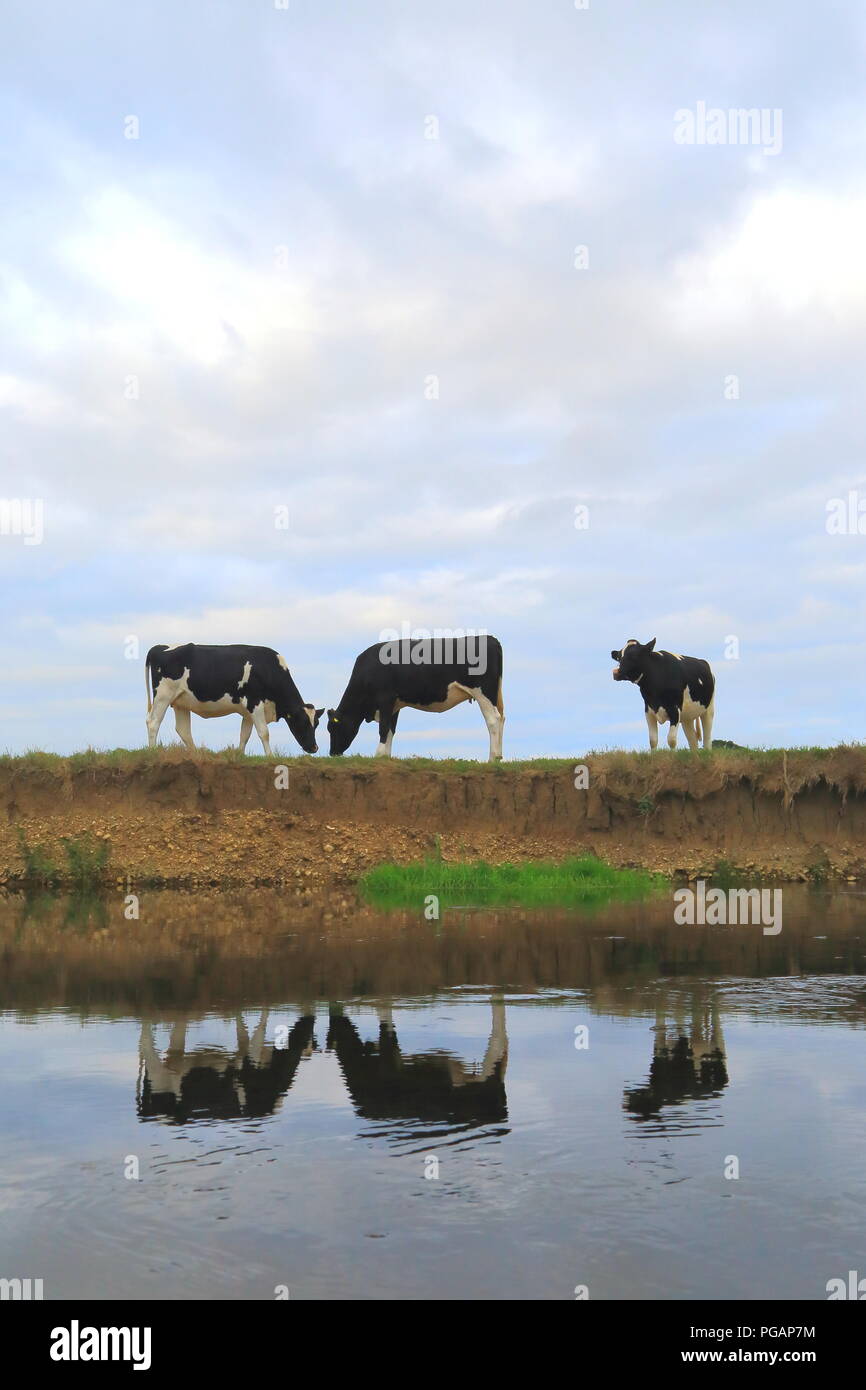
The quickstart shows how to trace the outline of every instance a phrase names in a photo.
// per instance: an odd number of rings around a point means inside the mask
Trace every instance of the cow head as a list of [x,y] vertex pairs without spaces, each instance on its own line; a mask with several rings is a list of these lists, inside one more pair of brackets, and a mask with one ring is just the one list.
[[317,750],[315,731],[323,710],[317,711],[311,704],[304,704],[300,711],[284,716],[291,732],[303,750],[310,754],[315,754]]
[[330,736],[330,747],[329,752],[332,757],[342,755],[351,744],[356,736],[361,722],[359,718],[345,715],[338,710],[330,709],[327,712],[328,716],[327,729]]
[[646,644],[641,644],[635,639],[630,639],[621,650],[611,650],[611,657],[618,663],[613,672],[613,679],[617,681],[629,681],[637,684],[645,671],[645,665],[646,659],[654,650],[656,639],[654,638]]
[[311,703],[305,703],[304,708],[314,730],[316,729],[321,718],[325,711],[324,708],[316,709]]

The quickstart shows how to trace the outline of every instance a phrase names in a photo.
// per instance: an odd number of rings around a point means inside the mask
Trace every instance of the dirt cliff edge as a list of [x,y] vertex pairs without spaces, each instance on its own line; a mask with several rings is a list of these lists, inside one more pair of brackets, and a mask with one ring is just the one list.
[[106,846],[105,878],[180,882],[350,881],[374,862],[423,857],[437,846],[445,858],[482,857],[494,860],[562,857],[586,850],[618,865],[634,865],[671,873],[706,873],[723,861],[743,870],[796,878],[866,874],[866,748],[694,754],[606,753],[559,761],[476,766],[417,760],[268,760],[170,749],[144,753],[0,758],[0,882],[21,878],[33,846],[65,877],[64,842],[83,835]]

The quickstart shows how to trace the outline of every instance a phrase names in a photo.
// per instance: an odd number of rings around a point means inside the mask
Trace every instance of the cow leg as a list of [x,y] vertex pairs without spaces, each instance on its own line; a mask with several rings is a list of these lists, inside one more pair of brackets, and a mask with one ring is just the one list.
[[189,710],[174,707],[174,712],[176,732],[188,749],[195,751],[195,745],[191,733],[191,715]]
[[703,746],[706,750],[712,747],[712,731],[714,716],[714,696],[706,712],[701,718],[701,723],[703,738]]
[[506,1028],[506,1017],[504,997],[500,994],[491,997],[492,1018],[491,1023],[491,1031],[481,1070],[481,1080],[489,1079],[495,1074],[497,1067],[507,1064],[508,1050],[508,1040]]
[[649,735],[649,742],[651,751],[656,751],[658,743],[658,721],[654,712],[647,707],[645,711]]
[[489,761],[498,761],[502,759],[502,751],[504,716],[486,695],[479,691],[474,694],[488,729],[490,743],[489,750]]
[[378,713],[379,717],[379,743],[373,756],[391,757],[391,748],[399,711],[394,709],[394,701],[381,703]]
[[268,727],[264,704],[257,705],[252,715],[253,722],[257,733],[262,743],[266,756],[271,756]]
[[149,1082],[153,1091],[162,1092],[175,1091],[175,1084],[156,1047],[151,1023],[142,1021],[139,1044],[139,1054],[144,1067],[145,1076]]
[[240,752],[244,753],[248,742],[251,736],[254,726],[252,717],[245,714],[242,718],[242,724],[239,745]]
[[270,1010],[265,1007],[261,1012],[258,1023],[251,1039],[249,1035],[244,1017],[240,1012],[236,1017],[237,1056],[240,1062],[247,1058],[257,1066],[261,1066],[264,1054],[267,1026]]
[[247,1054],[256,1066],[261,1066],[263,1061],[266,1041],[266,1030],[270,1012],[268,1008],[263,1008],[251,1041],[248,1045]]
[[389,754],[390,754],[392,744],[397,725],[399,710],[395,709],[391,719],[389,732],[387,741]]
[[699,738],[697,725],[697,721],[683,719],[682,724],[690,749],[694,751],[698,749],[699,745]]
[[146,719],[148,734],[148,742],[150,747],[156,746],[158,734],[161,724],[172,698],[171,692],[162,691],[155,694],[151,708]]
[[667,737],[668,748],[672,750],[676,748],[679,724],[679,711],[673,709],[670,713],[670,722]]

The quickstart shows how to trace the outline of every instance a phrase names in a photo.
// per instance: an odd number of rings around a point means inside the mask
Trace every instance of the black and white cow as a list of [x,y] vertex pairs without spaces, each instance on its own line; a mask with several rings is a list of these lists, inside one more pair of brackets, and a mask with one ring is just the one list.
[[664,651],[654,651],[656,638],[645,644],[630,638],[621,651],[611,650],[611,657],[619,663],[613,672],[613,679],[638,684],[644,700],[651,749],[656,749],[658,742],[658,723],[670,723],[667,738],[668,746],[672,749],[676,747],[678,723],[682,723],[690,749],[697,749],[701,733],[704,748],[711,749],[714,712],[715,678],[707,661]]
[[[389,756],[400,709],[411,708],[426,712],[444,712],[467,700],[477,702],[489,732],[489,761],[501,760],[504,717],[502,694],[502,648],[497,638],[483,635],[461,639],[415,638],[376,643],[357,656],[349,683],[336,709],[327,710],[331,755],[342,755],[354,741],[362,722],[379,722],[379,743],[375,756]],[[464,641],[464,647],[458,650],[459,660],[454,660],[454,642]]]
[[155,746],[161,722],[169,706],[174,710],[177,733],[186,746],[193,750],[190,713],[210,718],[236,713],[243,717],[239,748],[244,751],[254,726],[266,753],[270,757],[268,725],[284,718],[296,740],[306,753],[316,753],[315,729],[324,710],[303,702],[283,657],[271,649],[259,646],[238,645],[210,646],[190,643],[172,646],[156,645],[147,653],[145,674],[148,699],[147,729],[150,746]]

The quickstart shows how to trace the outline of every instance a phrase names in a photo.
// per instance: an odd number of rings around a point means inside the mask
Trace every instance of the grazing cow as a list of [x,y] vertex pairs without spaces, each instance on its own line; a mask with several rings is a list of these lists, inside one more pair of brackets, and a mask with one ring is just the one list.
[[[363,721],[379,723],[379,743],[375,756],[389,756],[400,709],[411,708],[426,712],[444,712],[467,700],[476,700],[489,731],[489,761],[501,760],[504,717],[502,694],[502,648],[497,638],[481,635],[447,640],[447,653],[441,638],[414,638],[374,644],[358,656],[349,682],[337,708],[327,710],[331,756],[342,755],[354,740]],[[453,642],[466,644],[457,652],[460,657],[469,655],[469,660],[438,660],[439,656],[453,657]]]
[[613,679],[638,684],[644,700],[651,749],[656,749],[658,742],[658,724],[669,722],[668,745],[672,750],[676,746],[678,723],[682,723],[690,749],[698,748],[701,733],[704,749],[712,748],[715,681],[710,665],[704,660],[663,651],[655,652],[655,638],[645,645],[631,638],[621,651],[611,650],[611,657],[619,663],[613,672]]
[[169,706],[174,709],[177,733],[187,747],[194,750],[190,713],[209,718],[238,713],[243,718],[239,748],[243,752],[254,726],[267,755],[271,754],[267,724],[284,719],[305,753],[316,753],[315,729],[323,712],[303,702],[282,656],[267,647],[241,645],[209,646],[190,643],[172,646],[156,645],[147,653],[145,674],[148,699],[147,729],[150,747],[156,744],[160,724]]

